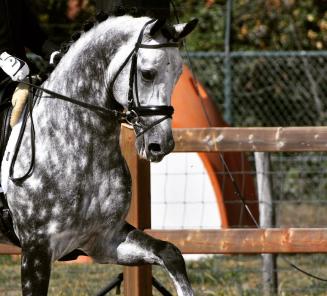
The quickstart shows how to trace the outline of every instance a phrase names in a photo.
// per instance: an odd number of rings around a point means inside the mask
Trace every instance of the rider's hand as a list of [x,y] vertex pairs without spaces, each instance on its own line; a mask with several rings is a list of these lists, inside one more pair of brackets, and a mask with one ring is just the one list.
[[22,60],[13,56],[12,56],[6,52],[3,52],[0,56],[0,67],[7,75],[11,77],[12,80],[17,81],[22,81],[29,73],[29,68],[27,64]]

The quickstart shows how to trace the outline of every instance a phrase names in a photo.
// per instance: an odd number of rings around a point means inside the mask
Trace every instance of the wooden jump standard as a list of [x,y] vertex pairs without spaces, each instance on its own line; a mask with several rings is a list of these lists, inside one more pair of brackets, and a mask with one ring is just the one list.
[[[314,228],[266,229],[232,229],[210,230],[151,230],[150,168],[148,163],[139,159],[135,153],[133,132],[127,128],[122,128],[122,147],[132,174],[133,184],[133,197],[129,219],[130,223],[156,237],[173,242],[180,248],[183,253],[228,254],[287,253],[327,253],[327,229]],[[219,151],[266,152],[294,152],[327,151],[327,127],[305,127],[283,128],[216,128],[194,129],[174,129],[174,136],[176,144],[175,152],[215,152]],[[151,279],[151,267],[146,265],[141,267],[127,267],[124,271],[124,296],[152,296]],[[0,254],[16,254],[21,251],[17,248],[0,244]]]

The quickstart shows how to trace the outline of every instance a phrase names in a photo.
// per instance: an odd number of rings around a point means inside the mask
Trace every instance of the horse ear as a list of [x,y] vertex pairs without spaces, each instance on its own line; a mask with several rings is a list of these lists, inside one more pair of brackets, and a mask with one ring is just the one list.
[[194,18],[196,19],[194,19],[187,23],[174,25],[174,28],[176,32],[178,37],[177,39],[181,39],[184,38],[194,30],[198,23],[198,19]]
[[166,23],[166,19],[159,19],[155,21],[155,22],[152,26],[150,30],[150,36],[153,37],[155,36],[157,32],[159,32],[160,29],[164,27]]

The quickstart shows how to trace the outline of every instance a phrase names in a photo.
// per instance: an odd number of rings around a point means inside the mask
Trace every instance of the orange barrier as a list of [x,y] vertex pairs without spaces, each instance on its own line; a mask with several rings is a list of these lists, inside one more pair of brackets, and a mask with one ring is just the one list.
[[[212,98],[210,98],[200,83],[198,85],[200,96],[198,94],[192,76],[191,71],[184,65],[184,70],[182,75],[175,88],[172,99],[172,103],[175,109],[175,113],[173,119],[173,128],[180,128],[226,127],[228,126],[222,117]],[[238,225],[254,225],[248,214],[244,211],[242,212],[242,207],[239,203],[239,198],[237,197],[230,177],[219,173],[224,172],[224,168],[217,152],[212,153],[198,153],[206,169],[216,195],[218,207],[221,218],[222,227],[232,227]],[[259,213],[257,203],[252,203],[252,201],[257,201],[256,191],[254,181],[252,175],[243,175],[242,171],[252,171],[245,153],[237,152],[225,152],[223,155],[229,169],[233,174],[236,181],[245,198],[251,202],[249,206],[255,217],[258,219]]]

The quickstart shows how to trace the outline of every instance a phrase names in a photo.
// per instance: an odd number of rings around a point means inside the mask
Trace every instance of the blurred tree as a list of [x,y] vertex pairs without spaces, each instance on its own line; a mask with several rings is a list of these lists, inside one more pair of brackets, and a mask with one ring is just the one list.
[[[232,38],[232,46],[234,50],[308,50],[323,49],[327,47],[327,0],[308,0],[304,1],[298,0],[234,0],[233,11]],[[192,16],[200,19],[200,23],[198,29],[189,38],[189,46],[191,50],[222,50],[223,46],[225,4],[225,0],[194,1],[196,0],[175,0],[178,13],[184,21]]]
[[52,39],[60,43],[69,40],[70,36],[74,30],[80,29],[83,23],[89,18],[94,15],[94,1],[84,0],[30,0],[32,5],[39,18],[41,25]]
[[[237,50],[317,50],[327,48],[327,0],[234,0],[233,11],[232,38],[232,49]],[[199,18],[200,22],[196,31],[190,35],[188,43],[190,50],[214,50],[219,51],[223,50],[225,19],[225,8],[226,0],[174,0],[177,14],[184,22],[193,17]],[[65,40],[73,30],[94,13],[94,0],[33,0],[33,5],[39,16],[41,22],[49,33],[56,36],[58,40]]]

